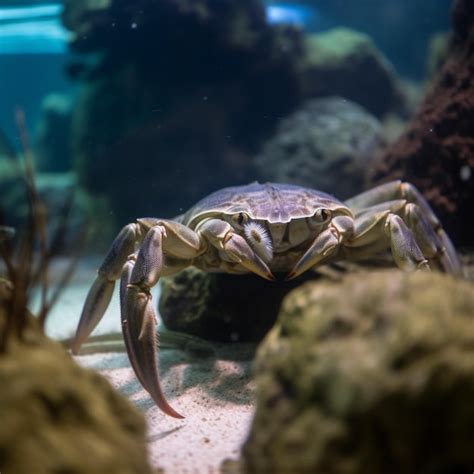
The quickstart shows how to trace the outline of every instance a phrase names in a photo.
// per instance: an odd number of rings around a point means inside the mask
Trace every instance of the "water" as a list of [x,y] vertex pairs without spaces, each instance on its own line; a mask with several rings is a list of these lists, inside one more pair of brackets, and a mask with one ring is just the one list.
[[[45,95],[51,92],[62,92],[71,93],[75,84],[66,72],[70,60],[67,41],[70,33],[62,24],[60,17],[62,7],[61,3],[45,2],[14,2],[2,1],[0,7],[0,101],[2,105],[0,113],[0,126],[14,137],[15,128],[12,124],[14,106],[22,106],[27,113],[29,125],[33,131],[40,120],[40,104]],[[374,1],[322,1],[290,2],[264,1],[266,20],[273,25],[290,24],[311,31],[323,31],[338,25],[344,25],[370,34],[376,43],[403,74],[419,79],[423,78],[427,41],[432,33],[449,29],[449,0],[435,0],[431,2],[413,2],[396,0]],[[416,15],[410,14],[417,9],[420,13]]]
[[[47,335],[71,343],[75,353],[94,331],[96,338],[78,362],[104,373],[146,416],[150,432],[147,440],[152,463],[170,472],[219,472],[222,460],[237,457],[253,422],[256,399],[251,367],[258,342],[274,327],[289,292],[305,283],[304,290],[286,314],[322,318],[308,328],[319,328],[321,344],[355,339],[354,347],[334,355],[341,367],[358,369],[332,379],[332,365],[317,374],[328,374],[327,395],[305,393],[301,399],[338,409],[351,403],[338,388],[346,378],[357,382],[347,393],[375,389],[366,400],[378,400],[377,375],[365,377],[383,359],[391,380],[425,352],[415,351],[407,337],[406,357],[395,348],[397,365],[388,363],[384,344],[370,347],[370,363],[358,367],[360,341],[394,333],[387,306],[393,303],[394,314],[429,309],[430,274],[418,272],[410,277],[425,277],[413,295],[402,273],[386,273],[387,277],[359,278],[344,284],[343,273],[389,266],[405,270],[430,269],[462,276],[457,250],[466,251],[472,279],[472,217],[474,111],[472,78],[474,44],[464,29],[474,28],[474,18],[468,20],[469,0],[455,0],[466,8],[450,18],[451,0],[74,0],[52,1],[0,0],[0,229],[18,245],[28,220],[30,190],[10,162],[11,155],[25,155],[33,160],[38,195],[46,212],[46,245],[55,258],[47,279],[53,287],[79,254],[78,266],[45,324]],[[416,317],[407,319],[405,330],[416,335],[416,344],[434,354],[443,336],[435,324],[419,330]],[[313,344],[297,321],[275,333],[270,345],[296,331],[308,340],[308,353],[300,353],[301,374],[314,359]],[[277,382],[269,402],[276,408],[295,391],[286,388],[280,395]],[[359,320],[365,326],[375,306],[374,331],[361,330],[353,339]],[[35,287],[32,310],[37,312],[44,294]],[[155,332],[163,336],[158,371]],[[303,437],[291,430],[291,452]],[[379,463],[391,457],[370,446]],[[288,346],[284,340],[274,359],[283,359]],[[111,286],[119,276],[123,299]],[[273,432],[285,434],[289,412],[284,409],[285,425]],[[311,310],[323,298],[321,315]],[[33,260],[43,248],[34,241]],[[171,407],[161,396],[158,376]],[[122,227],[122,232],[109,253],[110,244]],[[293,370],[280,371],[290,381]],[[319,379],[307,385],[319,390]],[[444,413],[440,420],[459,419]],[[428,382],[433,372],[420,374]],[[0,263],[0,280],[7,271]],[[449,286],[463,283],[452,277]],[[409,296],[401,304],[398,293]]]
[[64,71],[67,61],[67,41],[68,33],[61,23],[59,18],[62,7],[60,3],[20,3],[10,4],[3,2],[0,8],[0,101],[2,108],[0,115],[0,127],[12,137],[16,136],[13,121],[13,110],[18,106],[22,107],[26,112],[30,126],[34,130],[35,124],[40,121],[40,104],[45,95],[53,91],[71,91],[72,85]]
[[[0,2],[0,129],[18,151],[22,146],[15,111],[22,109],[38,172],[43,173],[44,195],[51,210],[56,210],[76,181],[83,197],[75,210],[78,218],[90,214],[97,253],[123,224],[143,215],[170,217],[181,214],[203,196],[224,186],[245,184],[254,180],[288,182],[312,187],[342,198],[363,189],[371,158],[402,132],[416,108],[448,42],[450,0],[329,1],[209,0],[184,5],[175,0],[129,2],[121,0],[87,2],[67,0],[61,2]],[[1,216],[15,226],[25,209],[14,185],[4,184],[6,196]],[[312,132],[309,123],[317,125],[320,134]],[[469,166],[460,175],[470,177]],[[437,54],[430,44],[438,44]],[[323,99],[322,105],[311,103]]]

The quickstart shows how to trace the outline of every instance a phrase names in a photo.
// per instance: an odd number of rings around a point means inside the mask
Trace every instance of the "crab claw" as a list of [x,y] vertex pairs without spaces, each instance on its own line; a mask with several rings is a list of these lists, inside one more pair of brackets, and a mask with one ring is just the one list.
[[274,281],[275,278],[267,265],[252,249],[244,238],[237,234],[231,233],[224,245],[223,244],[224,250],[227,256],[247,269],[267,280]]
[[156,327],[156,321],[152,303],[151,295],[134,285],[128,285],[123,305],[125,312],[122,317],[122,326],[127,352],[133,368],[140,382],[149,393],[156,404],[164,413],[172,417],[180,419],[185,418],[173,409],[166,400],[160,385],[157,358],[157,349],[158,345]]
[[239,264],[248,270],[260,276],[265,279],[273,281],[275,278],[267,265],[254,251],[243,237],[236,233],[230,224],[220,219],[211,219],[204,222],[199,229],[200,233],[205,236],[206,240],[218,250],[223,260]]
[[339,245],[339,240],[337,232],[334,228],[330,227],[325,230],[326,231],[321,232],[308,249],[285,278],[287,281],[295,278],[333,254]]

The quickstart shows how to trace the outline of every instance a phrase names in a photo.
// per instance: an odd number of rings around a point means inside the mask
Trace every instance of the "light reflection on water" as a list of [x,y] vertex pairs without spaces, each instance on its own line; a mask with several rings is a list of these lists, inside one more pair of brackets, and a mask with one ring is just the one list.
[[8,7],[0,8],[0,54],[61,54],[65,53],[68,34],[66,30],[62,27],[60,20],[60,14],[63,7],[59,4],[46,4],[44,5],[39,5],[20,7]]
[[[6,7],[0,8],[0,55],[11,54],[62,54],[66,52],[67,46],[68,33],[61,24],[60,15],[62,11],[62,5],[53,3],[49,4],[17,7]],[[316,22],[319,17],[317,10],[306,5],[269,2],[265,3],[266,20],[271,24],[289,24],[301,27],[308,27]]]

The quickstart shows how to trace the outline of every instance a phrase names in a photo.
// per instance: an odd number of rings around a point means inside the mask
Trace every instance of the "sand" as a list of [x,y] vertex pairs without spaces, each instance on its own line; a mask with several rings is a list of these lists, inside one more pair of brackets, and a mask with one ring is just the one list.
[[[197,344],[185,347],[178,341],[173,348],[163,348],[160,353],[160,367],[163,389],[172,406],[186,418],[182,420],[177,420],[163,414],[154,404],[147,393],[138,382],[130,366],[126,353],[121,350],[75,356],[77,363],[101,372],[118,391],[128,398],[144,415],[148,424],[149,456],[153,466],[163,468],[170,473],[210,473],[219,472],[219,467],[224,459],[236,459],[248,431],[254,410],[254,385],[249,374],[255,346],[242,344]],[[71,283],[62,295],[47,322],[47,333],[57,339],[64,339],[72,336],[78,321],[85,296],[94,276],[98,261],[93,258],[82,262]],[[107,312],[94,334],[117,334],[117,341],[121,341],[118,299],[116,293]],[[164,346],[170,346],[166,342],[169,338],[164,337]],[[156,302],[159,290],[154,293]]]

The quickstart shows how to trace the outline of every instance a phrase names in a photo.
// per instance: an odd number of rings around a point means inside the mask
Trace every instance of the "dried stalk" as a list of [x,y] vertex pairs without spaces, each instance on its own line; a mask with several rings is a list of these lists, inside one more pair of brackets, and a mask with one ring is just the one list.
[[[73,259],[50,296],[48,269],[52,260],[63,247],[72,205],[72,197],[64,204],[60,217],[60,224],[51,239],[51,243],[48,247],[47,221],[46,210],[39,197],[36,185],[32,153],[30,147],[23,111],[19,109],[16,112],[16,121],[19,132],[22,149],[22,154],[17,154],[7,141],[4,135],[0,135],[0,145],[17,170],[19,178],[23,179],[29,210],[28,217],[16,250],[13,246],[11,240],[7,238],[7,226],[0,227],[0,256],[5,263],[7,278],[11,284],[12,290],[7,298],[3,298],[0,302],[4,307],[6,318],[4,325],[0,329],[0,353],[5,352],[10,338],[14,336],[21,339],[26,326],[29,313],[27,308],[33,288],[40,287],[40,307],[38,315],[40,323],[43,328],[48,314],[69,280],[77,262],[77,257]],[[84,233],[80,238],[82,244],[85,237]],[[34,253],[36,248],[40,249],[38,254]]]

